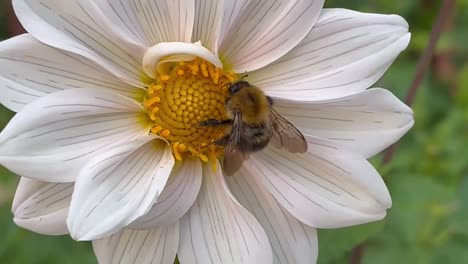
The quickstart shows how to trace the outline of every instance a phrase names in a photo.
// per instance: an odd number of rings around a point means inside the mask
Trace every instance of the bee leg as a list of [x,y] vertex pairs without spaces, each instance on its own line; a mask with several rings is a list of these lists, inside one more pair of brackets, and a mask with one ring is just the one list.
[[232,122],[233,121],[229,119],[225,120],[208,119],[208,120],[203,121],[199,123],[199,126],[218,126],[222,125],[231,124]]
[[225,136],[219,139],[214,142],[217,146],[225,146],[227,145],[229,141],[230,135],[225,135]]
[[273,100],[271,97],[267,96],[267,98],[269,106],[273,106],[274,101]]

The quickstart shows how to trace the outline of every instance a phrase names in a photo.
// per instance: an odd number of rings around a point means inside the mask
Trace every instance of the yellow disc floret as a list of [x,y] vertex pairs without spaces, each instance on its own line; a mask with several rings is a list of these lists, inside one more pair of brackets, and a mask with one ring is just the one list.
[[194,155],[206,163],[211,158],[219,158],[223,153],[223,148],[213,143],[225,134],[227,128],[222,126],[216,127],[200,126],[199,123],[209,119],[226,120],[225,101],[229,84],[238,79],[236,75],[216,68],[210,63],[201,59],[197,59],[193,61],[173,63],[166,74],[160,74],[148,88],[144,102],[145,107],[152,122],[151,133],[165,138],[171,145],[172,152],[177,160],[182,160],[185,155]]

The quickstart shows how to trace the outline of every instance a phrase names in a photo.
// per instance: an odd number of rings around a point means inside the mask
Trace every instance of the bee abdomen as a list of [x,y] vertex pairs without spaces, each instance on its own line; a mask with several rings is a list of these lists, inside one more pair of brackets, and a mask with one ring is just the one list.
[[259,124],[247,125],[245,126],[244,137],[238,146],[241,151],[250,152],[259,151],[267,146],[272,136],[272,131],[270,127],[265,123],[257,123]]

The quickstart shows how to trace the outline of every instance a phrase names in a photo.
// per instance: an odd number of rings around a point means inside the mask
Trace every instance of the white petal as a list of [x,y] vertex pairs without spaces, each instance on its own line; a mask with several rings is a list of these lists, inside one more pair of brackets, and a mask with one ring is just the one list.
[[182,163],[177,163],[173,170],[165,188],[164,189],[156,202],[148,213],[133,223],[130,227],[138,229],[150,229],[171,224],[179,219],[186,214],[196,199],[199,193],[202,181],[202,168],[200,160],[185,158]]
[[174,160],[170,149],[167,143],[151,136],[147,136],[138,140],[131,141],[112,148],[89,161],[78,176],[67,222],[71,236],[77,240],[93,240],[117,232],[138,218],[147,213],[163,189],[166,183],[174,164]]
[[120,28],[130,36],[138,41],[147,47],[150,47],[158,43],[175,41],[186,42],[190,42],[192,34],[194,17],[194,0],[188,0],[169,1],[163,0],[140,0],[120,1],[98,0],[97,4],[112,24]]
[[235,72],[247,72],[255,70],[265,66],[275,61],[285,54],[298,44],[309,32],[315,23],[320,13],[323,6],[324,0],[303,0],[293,1],[271,0],[261,0],[257,1],[251,1],[245,11],[237,20],[228,33],[223,38],[219,51],[228,64],[232,65]]
[[381,77],[398,55],[402,51],[407,47],[410,37],[408,30],[408,25],[404,19],[395,15],[388,15],[366,14],[343,9],[324,9],[317,23],[312,30],[301,43],[282,58],[270,65],[255,72],[249,73],[249,81],[257,86],[264,88],[268,95],[276,97],[301,100],[316,100],[340,97],[362,91],[368,88]]
[[0,163],[12,171],[23,176],[40,180],[55,182],[67,182],[74,181],[77,172],[88,159],[104,148],[148,133],[149,129],[140,116],[142,111],[142,106],[135,101],[121,95],[102,90],[84,89],[72,89],[51,94],[41,98],[24,107],[9,123],[0,135]]
[[195,17],[194,30],[192,38],[192,42],[201,41],[202,45],[213,52],[213,53],[217,54],[218,43],[220,36],[222,23],[223,13],[224,12],[223,7],[224,3],[229,1],[217,0],[195,0]]
[[316,230],[301,223],[282,207],[278,203],[265,188],[255,181],[255,176],[250,174],[248,170],[241,168],[233,177],[226,177],[230,189],[241,204],[253,214],[260,223],[266,232],[268,236],[274,252],[274,263],[281,264],[307,264],[316,263],[318,255],[318,247],[317,234]]
[[19,226],[37,233],[49,235],[60,235],[67,234],[68,230],[66,224],[66,219],[73,191],[74,183],[52,183],[42,182],[25,178],[21,178],[13,203],[13,208],[14,222]]
[[337,144],[362,155],[366,158],[371,157],[395,142],[403,136],[412,126],[414,122],[412,110],[390,92],[386,90],[377,88],[368,90],[357,94],[336,99],[319,101],[303,102],[280,100],[275,100],[275,109],[283,116],[295,125],[305,136],[318,137],[324,138],[333,141]]
[[143,61],[143,68],[145,72],[148,76],[155,77],[158,71],[159,64],[165,62],[174,60],[165,60],[165,58],[172,56],[194,56],[190,60],[194,59],[195,57],[199,57],[204,59],[210,62],[218,68],[222,68],[223,64],[216,55],[204,47],[198,42],[196,43],[168,42],[164,43],[160,43],[148,49],[144,56]]
[[168,6],[170,11],[170,15],[173,23],[173,27],[175,34],[175,41],[190,42],[193,30],[195,12],[194,1],[192,0],[180,0],[176,1],[160,1],[163,2],[168,2]]
[[0,103],[15,111],[21,110],[23,106],[47,94],[67,89],[80,88],[110,89],[114,92],[130,97],[136,97],[139,92],[144,90],[136,88],[124,83],[94,63],[84,58],[69,52],[59,50],[46,45],[40,42],[28,34],[24,34],[0,43],[0,91],[2,95],[0,98]]
[[251,156],[250,160],[244,163],[245,168],[253,175],[268,189],[281,205],[302,222],[316,228],[336,228],[360,224],[382,219],[386,213],[386,209],[391,206],[391,199],[388,191],[382,179],[369,162],[360,156],[352,154],[336,147],[329,141],[315,139],[309,143],[309,153],[303,154],[293,154],[274,148],[268,148],[261,152]]
[[169,226],[146,230],[132,230],[126,229],[114,235],[101,239],[93,241],[93,249],[100,264],[125,263],[142,263],[169,264],[173,264],[177,252],[179,237],[179,224],[177,222]]
[[223,15],[220,37],[221,40],[225,38],[230,32],[234,32],[233,26],[235,26],[235,23],[239,23],[240,17],[247,12],[249,7],[252,0],[226,0],[223,4],[224,13]]
[[146,49],[132,40],[125,32],[105,18],[104,14],[92,0],[13,0],[15,12],[25,29],[35,37],[45,44],[81,55],[95,62],[125,81],[136,86],[143,86],[142,79],[147,78],[141,70],[141,60]]
[[270,243],[262,227],[252,215],[237,202],[227,188],[219,166],[216,171],[210,166],[205,164],[203,170],[203,182],[199,197],[191,209],[180,221],[180,240],[178,254],[180,262],[184,264],[197,263],[209,264],[214,263],[232,264],[253,263],[273,263],[273,258]]

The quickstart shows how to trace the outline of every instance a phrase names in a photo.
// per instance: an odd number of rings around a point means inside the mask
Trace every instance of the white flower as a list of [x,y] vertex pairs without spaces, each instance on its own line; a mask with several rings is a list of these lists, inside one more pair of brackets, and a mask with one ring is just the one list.
[[[324,1],[234,0],[137,0],[117,1],[95,0],[13,0],[15,11],[28,33],[0,43],[0,102],[18,113],[0,135],[0,163],[22,177],[13,206],[15,222],[22,227],[44,234],[69,234],[77,240],[92,240],[99,262],[173,263],[176,253],[182,263],[314,263],[317,258],[317,238],[315,228],[334,228],[364,223],[382,219],[391,205],[389,193],[380,176],[366,160],[396,141],[413,125],[412,111],[389,92],[378,88],[366,90],[380,78],[400,52],[407,47],[410,37],[407,23],[400,16],[367,14],[341,9],[322,9]],[[275,109],[303,132],[309,144],[309,152],[301,155],[270,147],[252,156],[235,176],[224,177],[217,160],[223,153],[221,148],[206,145],[224,133],[218,129],[197,126],[200,121],[225,116],[224,103],[227,84],[247,73],[249,83],[261,88],[275,100]]]

